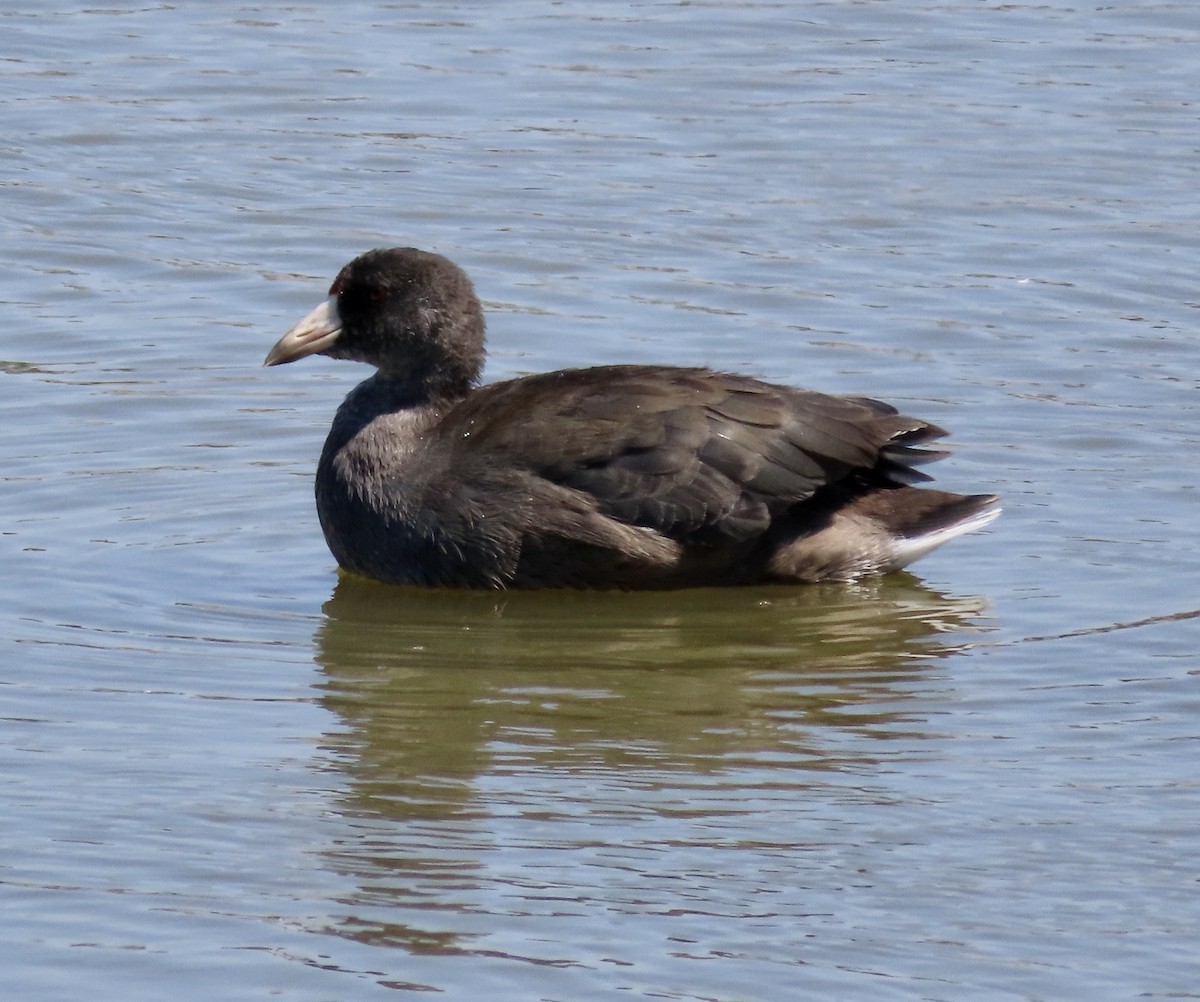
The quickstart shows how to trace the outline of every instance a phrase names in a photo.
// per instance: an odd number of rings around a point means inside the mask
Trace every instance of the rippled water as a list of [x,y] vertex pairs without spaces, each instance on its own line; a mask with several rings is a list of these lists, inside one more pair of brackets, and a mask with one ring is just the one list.
[[[1200,559],[1194,543],[1198,476],[1196,50],[1200,12],[1192,3],[580,3],[239,4],[39,6],[2,11],[0,323],[0,625],[0,895],[6,999],[368,999],[429,990],[454,998],[907,999],[1200,997],[1196,741]],[[333,409],[362,371],[323,359],[263,372],[263,354],[358,250],[401,242],[447,252],[471,271],[492,317],[490,376],[615,361],[704,363],[831,390],[877,395],[954,429],[958,452],[936,472],[949,489],[1003,493],[1005,518],[895,577],[853,588],[715,590],[653,596],[436,594],[338,579],[311,510],[311,472]]]

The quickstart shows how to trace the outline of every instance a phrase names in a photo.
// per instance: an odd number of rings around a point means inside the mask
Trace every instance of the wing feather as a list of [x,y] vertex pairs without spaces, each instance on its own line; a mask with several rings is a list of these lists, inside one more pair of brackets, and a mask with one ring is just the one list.
[[643,366],[615,366],[542,374],[482,387],[445,414],[440,436],[465,458],[492,453],[547,481],[588,495],[598,511],[634,525],[650,528],[679,541],[738,540],[763,532],[777,514],[807,499],[823,487],[857,474],[896,484],[929,478],[912,467],[945,455],[918,446],[945,433],[937,427],[899,414],[892,406],[867,398],[837,397],[704,370]]

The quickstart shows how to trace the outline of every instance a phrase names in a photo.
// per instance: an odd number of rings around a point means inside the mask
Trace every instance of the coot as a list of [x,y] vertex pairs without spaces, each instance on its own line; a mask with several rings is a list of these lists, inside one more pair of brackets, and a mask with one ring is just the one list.
[[264,361],[272,366],[315,354],[366,362],[378,370],[351,392],[337,411],[316,471],[316,506],[329,547],[343,569],[384,582],[457,587],[670,588],[768,582],[846,581],[903,567],[946,541],[989,523],[1000,511],[996,495],[958,495],[912,486],[930,478],[915,467],[947,455],[923,447],[946,432],[865,397],[834,396],[701,368],[648,365],[617,365],[557,371],[479,386],[485,355],[483,313],[468,276],[446,257],[412,248],[370,250],[341,269],[325,301],[281,338]]

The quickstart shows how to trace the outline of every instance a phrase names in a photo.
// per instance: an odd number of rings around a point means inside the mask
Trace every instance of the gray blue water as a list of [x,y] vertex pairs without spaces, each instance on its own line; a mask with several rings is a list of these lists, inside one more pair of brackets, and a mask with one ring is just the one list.
[[[9,6],[0,13],[0,805],[0,959],[6,1000],[381,999],[420,991],[463,1000],[1099,999],[1200,998],[1200,789],[1197,782],[1200,640],[1198,304],[1200,7],[1192,3],[678,2],[214,3]],[[935,471],[947,489],[1002,493],[1005,517],[896,576],[861,586],[645,595],[412,593],[339,578],[316,525],[310,479],[334,407],[365,371],[324,359],[263,371],[262,356],[361,249],[396,243],[442,251],[469,269],[490,313],[490,377],[623,360],[706,364],[823,389],[876,395],[952,429],[957,453]]]

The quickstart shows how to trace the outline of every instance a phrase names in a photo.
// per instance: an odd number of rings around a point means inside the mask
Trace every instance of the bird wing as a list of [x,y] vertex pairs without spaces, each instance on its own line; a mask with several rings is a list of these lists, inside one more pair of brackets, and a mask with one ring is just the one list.
[[591,495],[599,511],[634,525],[649,527],[680,541],[711,542],[747,539],[765,530],[775,516],[826,486],[859,474],[882,482],[905,483],[930,479],[912,466],[945,455],[916,447],[945,433],[926,422],[900,415],[892,406],[871,399],[833,396],[706,370],[648,366],[615,366],[540,374],[481,387],[442,418],[440,434],[461,461],[484,461],[489,454],[553,483]]

